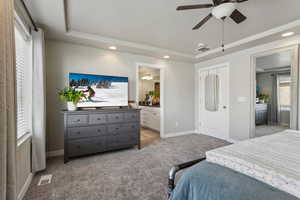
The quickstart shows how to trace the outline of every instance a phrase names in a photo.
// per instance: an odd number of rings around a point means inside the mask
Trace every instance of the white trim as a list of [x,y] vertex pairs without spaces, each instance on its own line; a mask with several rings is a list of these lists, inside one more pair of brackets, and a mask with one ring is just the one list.
[[226,141],[234,144],[240,142],[240,141],[229,138],[229,139],[226,140]]
[[191,130],[189,131],[178,132],[170,133],[165,134],[162,138],[166,138],[175,137],[187,135],[193,134],[197,134],[195,130]]
[[47,158],[52,157],[63,156],[64,154],[64,149],[62,149],[60,150],[50,151],[46,152],[46,156]]
[[162,139],[165,135],[164,122],[164,111],[165,105],[164,100],[165,90],[164,92],[165,84],[165,70],[163,65],[150,64],[138,62],[136,64],[136,102],[138,106],[139,98],[139,67],[143,66],[146,67],[155,68],[160,70],[160,136]]
[[31,35],[28,28],[24,23],[20,16],[19,15],[15,10],[14,12],[14,16],[15,26],[17,27],[19,31],[22,35],[25,41],[26,39],[26,41],[30,40],[31,36]]
[[[258,34],[253,35],[249,37],[244,38],[235,42],[228,44],[227,44],[225,48],[228,49],[235,47],[260,39],[282,32],[286,30],[288,30],[300,26],[300,20],[296,20],[294,21],[289,23],[282,26],[277,27]],[[203,53],[196,55],[197,60],[198,59],[215,53],[222,52],[222,48],[220,47],[219,47]]]
[[17,198],[18,200],[22,200],[24,197],[26,193],[27,192],[30,185],[32,181],[34,174],[32,173],[30,173],[27,178],[25,183],[21,189],[19,193]]
[[[291,68],[297,68],[297,71],[296,71],[298,79],[298,94],[300,93],[299,88],[300,90],[299,71],[299,49],[298,51],[299,47],[298,43],[293,45],[289,45],[278,48],[271,49],[253,54],[251,55],[250,60],[251,58],[250,75],[250,110],[249,131],[249,138],[254,138],[255,136],[255,127],[256,127],[255,123],[255,119],[256,91],[256,60],[259,56],[260,57],[271,55],[279,52],[291,50],[292,52],[295,56],[291,63],[294,67]],[[300,111],[300,99],[299,97],[297,101],[298,103],[297,115],[296,124],[297,128],[299,128],[300,126],[300,119],[299,115]],[[292,114],[292,112],[289,113]]]
[[19,147],[20,146],[28,140],[31,140],[32,136],[32,134],[31,133],[27,133],[21,136],[21,137],[17,139],[17,146]]
[[211,69],[223,68],[224,66],[229,68],[230,67],[230,63],[228,62],[224,62],[226,63],[222,63],[214,65],[207,67],[202,67],[198,68],[198,72],[200,71],[213,70]]
[[[224,62],[226,63],[222,63],[214,65],[207,67],[202,67],[197,70],[196,77],[196,81],[195,79],[196,85],[196,89],[195,94],[199,94],[194,96],[196,97],[195,105],[195,108],[199,108],[196,111],[195,125],[195,129],[196,129],[198,133],[202,134],[204,133],[200,133],[199,122],[200,124],[200,107],[198,103],[198,102],[200,98],[200,94],[199,90],[200,86],[199,78],[201,71],[205,71],[224,67],[228,69],[227,71],[228,83],[228,89],[227,87],[228,92],[228,96],[227,103],[228,103],[227,108],[228,111],[227,116],[228,121],[227,124],[228,129],[226,138],[219,138],[228,141],[230,137],[230,107],[231,109],[230,102],[230,63],[228,62]],[[211,134],[210,136],[212,137]]]
[[169,54],[178,56],[194,60],[195,58],[196,57],[191,54],[188,54],[175,51],[174,50],[161,48],[149,45],[141,44],[142,43],[131,42],[123,40],[114,39],[109,37],[104,37],[99,35],[81,32],[75,31],[69,31],[65,34],[68,36],[81,39],[99,42],[113,45],[124,46],[139,49],[156,52],[164,52],[165,54]]
[[[234,144],[240,142],[240,141],[233,139],[229,138],[224,141],[226,141]],[[195,131],[196,134],[203,135],[215,138],[217,137],[214,137],[210,135],[205,134],[198,131]],[[223,139],[221,139],[221,140],[225,140]],[[221,138],[217,138],[218,139],[219,139]]]

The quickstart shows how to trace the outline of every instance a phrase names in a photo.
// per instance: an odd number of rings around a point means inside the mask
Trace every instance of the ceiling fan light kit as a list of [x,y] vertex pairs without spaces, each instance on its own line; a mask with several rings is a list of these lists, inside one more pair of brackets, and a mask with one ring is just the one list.
[[176,10],[180,11],[182,10],[199,9],[208,8],[212,8],[212,9],[211,13],[210,13],[195,26],[194,25],[193,30],[197,30],[201,27],[213,17],[215,17],[215,18],[223,21],[222,24],[222,43],[221,47],[223,52],[225,50],[224,45],[224,20],[228,17],[230,17],[235,23],[239,24],[246,20],[248,18],[240,12],[236,7],[236,4],[244,2],[249,0],[212,0],[214,4],[204,4],[190,5],[178,6]]
[[236,8],[236,4],[234,3],[225,3],[221,4],[217,6],[212,9],[212,14],[215,18],[220,19],[225,18],[231,15]]

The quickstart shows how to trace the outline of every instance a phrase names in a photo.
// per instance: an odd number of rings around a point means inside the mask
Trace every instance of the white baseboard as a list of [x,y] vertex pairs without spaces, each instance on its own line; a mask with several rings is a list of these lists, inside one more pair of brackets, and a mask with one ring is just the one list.
[[64,155],[64,151],[62,148],[61,150],[51,151],[47,152],[46,155],[48,157],[52,157],[63,156]]
[[25,183],[21,189],[21,190],[18,195],[17,199],[20,200],[22,200],[24,197],[32,181],[34,174],[32,173],[30,173],[27,178]]
[[240,141],[232,139],[228,138],[230,139],[225,140],[227,141],[234,144],[240,142]]
[[[230,139],[232,138],[227,139],[218,138],[218,139],[224,140],[228,142],[233,143],[233,144],[239,142],[238,140]],[[195,130],[195,133],[205,135],[212,137],[214,136],[212,136],[198,132],[199,131]]]
[[172,133],[168,133],[163,136],[163,138],[167,138],[181,136],[185,135],[194,134],[196,133],[195,130],[189,130],[191,131],[178,132]]

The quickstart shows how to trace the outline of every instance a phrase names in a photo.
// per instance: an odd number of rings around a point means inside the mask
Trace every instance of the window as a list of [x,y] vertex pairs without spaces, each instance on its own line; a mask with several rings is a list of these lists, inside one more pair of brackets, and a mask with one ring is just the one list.
[[30,37],[26,36],[25,32],[23,33],[21,28],[16,25],[15,32],[16,66],[16,78],[17,100],[17,138],[19,139],[24,135],[31,132],[31,118],[32,110],[31,112],[32,98],[32,86],[31,82],[32,78],[31,76],[32,70],[32,47]]

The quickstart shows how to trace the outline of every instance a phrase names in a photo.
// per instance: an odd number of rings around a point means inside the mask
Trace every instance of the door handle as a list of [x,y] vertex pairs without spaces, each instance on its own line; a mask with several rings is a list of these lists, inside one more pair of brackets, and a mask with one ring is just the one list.
[[223,109],[227,109],[227,106],[223,106]]

